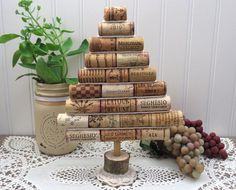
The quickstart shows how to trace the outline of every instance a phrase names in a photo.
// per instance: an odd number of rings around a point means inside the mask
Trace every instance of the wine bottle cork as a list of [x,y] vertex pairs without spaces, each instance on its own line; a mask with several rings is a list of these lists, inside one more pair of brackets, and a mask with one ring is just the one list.
[[71,99],[90,98],[98,98],[102,96],[102,87],[101,85],[91,84],[78,84],[76,85],[70,85],[69,88],[69,95]]
[[112,21],[127,20],[127,9],[124,7],[105,7],[104,12],[104,20],[107,21]]
[[116,141],[131,140],[135,140],[136,138],[136,131],[132,129],[128,129],[130,130],[101,130],[100,132],[101,136],[100,137],[101,141]]
[[102,86],[102,97],[106,98],[107,97],[131,97],[135,94],[133,93],[134,91],[134,87],[131,83],[131,85],[127,84],[126,85],[118,84],[111,84],[107,85],[105,84],[103,85]]
[[130,35],[134,35],[134,22],[100,22],[98,26],[98,32],[100,36],[113,36]]
[[139,112],[143,112],[147,111],[151,112],[152,111],[169,111],[171,107],[171,103],[170,96],[166,96],[162,98],[137,98],[136,101],[136,109],[135,111]]
[[110,70],[106,70],[106,82],[111,83],[126,82],[130,81],[129,80],[129,70],[127,69],[108,69]]
[[165,130],[163,129],[137,129],[137,138],[135,139],[143,140],[141,139],[146,140],[161,140],[165,139]]
[[131,53],[118,53],[116,57],[117,57],[117,67],[124,67],[141,66],[148,66],[149,64],[149,56],[148,52],[133,52]]
[[116,55],[115,53],[89,53],[85,54],[85,66],[88,68],[102,68],[111,67],[115,67],[117,66]]
[[80,71],[79,69],[79,73],[78,76],[79,82],[84,83],[94,83],[105,82],[106,80],[106,75],[105,70],[97,69],[98,70],[94,69],[89,70],[85,69],[81,69]]
[[89,47],[91,52],[95,52],[112,51],[142,51],[144,47],[144,41],[142,37],[135,37],[125,38],[107,37],[91,37],[89,41]]
[[134,112],[136,111],[136,107],[135,104],[136,100],[134,99],[108,99],[106,100],[101,100],[101,112],[106,113],[123,112]]
[[132,67],[129,71],[129,81],[136,82],[151,81],[155,81],[156,79],[156,69],[154,68],[148,68],[132,69]]
[[99,68],[118,67],[124,67],[143,66],[148,66],[149,64],[149,56],[148,52],[137,52],[117,53],[90,53],[92,52],[85,54],[85,66],[88,68]]
[[150,127],[150,126],[152,119],[151,114],[133,114],[131,115],[120,115],[120,127]]
[[167,90],[166,83],[165,81],[157,81],[153,83],[144,83],[134,84],[134,95],[137,96],[161,96],[165,95]]
[[65,106],[65,111],[68,113],[75,113],[73,112],[80,113],[99,113],[100,111],[100,100],[96,100],[76,99],[72,100],[67,98]]
[[119,128],[120,126],[120,122],[119,115],[95,115],[93,116],[89,116],[88,121],[88,127],[91,128]]

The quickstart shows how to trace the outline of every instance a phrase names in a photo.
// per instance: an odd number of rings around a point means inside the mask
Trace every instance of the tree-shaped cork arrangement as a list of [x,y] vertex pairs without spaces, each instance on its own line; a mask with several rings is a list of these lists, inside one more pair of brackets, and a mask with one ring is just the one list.
[[114,141],[114,150],[109,151],[104,154],[104,166],[97,173],[97,178],[101,181],[113,186],[128,185],[133,183],[137,176],[135,171],[129,165],[130,156],[127,152],[121,151],[121,141],[130,140],[165,140],[170,138],[170,127],[184,125],[183,112],[170,110],[171,106],[170,97],[166,95],[167,88],[165,81],[156,81],[156,72],[155,68],[149,67],[149,53],[143,51],[144,47],[144,41],[142,37],[134,36],[134,22],[127,21],[127,10],[123,7],[108,7],[104,9],[104,21],[98,24],[98,28],[99,36],[90,38],[90,52],[85,55],[85,68],[79,71],[78,78],[80,83],[76,85],[70,85],[69,91],[70,97],[66,102],[66,113],[57,115],[58,125],[67,126],[66,137],[68,141]]

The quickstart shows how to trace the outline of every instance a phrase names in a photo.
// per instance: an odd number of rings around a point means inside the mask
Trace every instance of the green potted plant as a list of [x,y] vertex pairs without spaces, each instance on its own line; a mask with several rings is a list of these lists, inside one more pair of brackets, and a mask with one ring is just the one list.
[[19,8],[15,13],[21,17],[21,19],[25,24],[24,28],[20,31],[20,34],[5,34],[0,37],[0,43],[6,43],[17,38],[21,40],[18,48],[13,55],[12,62],[13,68],[17,65],[33,70],[16,78],[18,79],[25,76],[30,76],[36,81],[35,96],[35,122],[36,140],[41,151],[46,154],[57,155],[64,154],[73,151],[77,144],[67,144],[65,137],[65,129],[59,128],[56,123],[56,117],[58,113],[65,112],[64,108],[65,100],[68,95],[68,84],[77,83],[77,78],[67,78],[68,70],[68,64],[67,57],[77,55],[83,53],[88,49],[88,42],[85,38],[78,49],[71,50],[73,43],[70,37],[65,38],[65,35],[73,32],[73,31],[61,28],[62,22],[61,18],[57,17],[50,22],[40,16],[41,7],[39,6],[34,7],[32,4],[32,0],[20,0],[18,4]]

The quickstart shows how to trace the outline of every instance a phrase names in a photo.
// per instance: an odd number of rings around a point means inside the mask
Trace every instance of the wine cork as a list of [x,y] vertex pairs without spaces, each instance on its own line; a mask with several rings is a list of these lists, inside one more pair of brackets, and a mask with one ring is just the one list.
[[100,131],[101,137],[100,136],[101,141],[116,141],[131,140],[135,140],[136,138],[136,131],[131,129],[129,130],[102,130]]
[[89,47],[91,52],[95,52],[112,51],[142,51],[144,47],[144,41],[142,37],[135,37],[125,38],[107,37],[92,37],[89,41]]
[[171,107],[171,105],[170,101],[171,101],[169,96],[166,96],[162,98],[137,98],[136,101],[136,106],[137,104],[136,110],[137,112],[154,111],[169,111]]
[[100,133],[99,129],[98,131],[87,131],[89,130],[83,131],[79,131],[70,130],[66,131],[66,137],[67,141],[100,141]]
[[161,96],[165,95],[167,90],[166,86],[166,82],[164,81],[157,81],[153,83],[144,83],[134,84],[134,95],[137,96]]
[[72,100],[67,98],[65,106],[65,111],[68,113],[76,112],[77,113],[99,113],[100,111],[100,100],[89,100],[83,99],[85,100],[77,99]]
[[106,98],[107,97],[132,97],[134,93],[133,94],[134,90],[134,89],[133,85],[128,85],[116,84],[112,85],[114,84],[108,85],[104,84],[103,86],[102,84],[102,97]]
[[101,97],[102,92],[102,88],[101,85],[91,84],[79,84],[75,85],[70,85],[69,88],[69,95],[71,99],[88,98],[97,98]]
[[58,126],[65,126],[73,128],[87,128],[89,123],[89,117],[87,116],[77,116],[65,114],[58,114],[57,118],[57,122]]
[[90,53],[92,52],[85,54],[85,66],[88,68],[99,68],[118,67],[124,67],[143,66],[148,66],[149,64],[149,56],[148,52],[138,52],[118,53]]
[[144,48],[144,39],[141,37],[134,37],[132,38],[117,38],[116,46],[116,50],[119,51],[142,51]]
[[130,69],[129,72],[129,81],[136,82],[151,81],[155,81],[156,79],[156,69],[154,68],[142,68],[138,69]]
[[104,82],[106,81],[106,77],[105,70],[97,69],[98,70],[93,69],[89,70],[85,69],[81,69],[80,71],[79,69],[79,74],[78,76],[79,82],[84,83],[95,83]]
[[133,114],[131,115],[120,115],[120,127],[150,127],[150,125],[152,122],[151,114]]
[[96,115],[94,116],[89,116],[88,121],[88,127],[91,128],[119,128],[120,126],[120,122],[119,115]]
[[107,21],[112,21],[127,20],[127,9],[124,7],[105,7],[104,12],[104,20]]
[[98,32],[100,36],[109,36],[130,35],[134,35],[134,22],[100,22],[98,26]]
[[88,68],[100,68],[111,67],[115,67],[117,66],[116,61],[116,54],[114,53],[88,53],[86,54],[85,55],[85,66]]
[[165,130],[163,129],[137,129],[137,139],[142,140],[163,140],[165,137]]
[[123,112],[134,112],[136,111],[136,107],[135,104],[136,100],[134,99],[110,99],[106,100],[102,100],[101,103],[101,112],[106,113]]
[[124,82],[128,82],[129,80],[129,70],[127,69],[108,69],[110,70],[106,70],[106,82],[111,83]]
[[149,64],[149,54],[146,52],[134,52],[130,53],[118,53],[117,56],[117,67],[124,67],[141,66],[148,66]]

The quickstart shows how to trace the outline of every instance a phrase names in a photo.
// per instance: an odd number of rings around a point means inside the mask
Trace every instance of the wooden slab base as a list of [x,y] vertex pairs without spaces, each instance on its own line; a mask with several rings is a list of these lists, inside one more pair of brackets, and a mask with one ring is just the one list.
[[116,156],[113,151],[109,151],[104,154],[104,170],[109,173],[114,174],[124,174],[128,171],[129,167],[129,161],[130,155],[128,153],[121,151],[119,156]]

